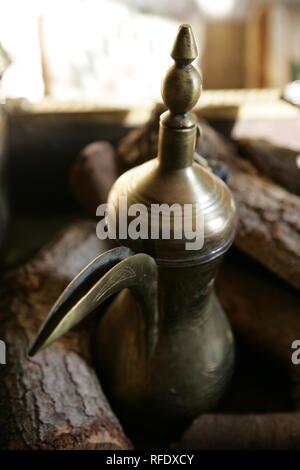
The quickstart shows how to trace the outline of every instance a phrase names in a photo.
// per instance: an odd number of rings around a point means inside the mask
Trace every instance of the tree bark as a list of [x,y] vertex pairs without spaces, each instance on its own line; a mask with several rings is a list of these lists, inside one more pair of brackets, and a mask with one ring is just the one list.
[[238,228],[234,244],[243,251],[257,260],[271,271],[299,290],[300,288],[300,199],[269,180],[253,172],[252,167],[242,169],[233,163],[229,168],[229,185],[234,195],[237,207],[238,219]]
[[198,151],[204,157],[225,163],[229,170],[228,184],[234,196],[236,202],[238,218],[237,234],[234,242],[237,247],[257,260],[271,271],[298,289],[300,289],[300,198],[260,174],[256,168],[248,161],[243,160],[236,151],[233,145],[228,142],[204,122],[202,125],[203,135],[199,142]]
[[268,177],[289,191],[300,196],[300,179],[299,152],[292,149],[277,146],[269,142],[259,139],[248,139],[244,138],[237,141],[239,152],[246,158],[264,175]]
[[100,384],[92,366],[90,354],[90,338],[91,324],[82,326],[33,358],[27,358],[28,346],[53,303],[72,278],[93,258],[106,249],[96,237],[94,223],[87,221],[79,221],[66,229],[58,239],[44,249],[30,262],[5,276],[2,283],[0,302],[1,328],[0,338],[5,341],[7,349],[7,364],[1,366],[0,411],[0,448],[14,449],[129,449],[131,445],[109,405],[102,391]]

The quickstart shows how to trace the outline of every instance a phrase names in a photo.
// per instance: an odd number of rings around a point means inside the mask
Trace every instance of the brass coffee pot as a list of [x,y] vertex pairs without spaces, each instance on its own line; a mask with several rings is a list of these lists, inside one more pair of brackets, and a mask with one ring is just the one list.
[[[172,436],[195,417],[216,405],[232,373],[234,354],[233,336],[225,315],[213,291],[214,281],[221,259],[232,243],[235,225],[235,207],[229,188],[204,165],[194,152],[198,129],[195,119],[188,111],[197,103],[201,90],[201,77],[192,64],[198,53],[190,25],[181,25],[172,52],[175,63],[168,71],[162,87],[162,96],[169,110],[162,115],[160,121],[158,157],[151,160],[123,174],[110,191],[108,217],[112,212],[121,215],[120,199],[126,196],[128,207],[138,203],[150,210],[163,202],[169,208],[175,203],[182,207],[188,205],[191,209],[187,217],[192,226],[197,228],[196,215],[202,214],[203,245],[197,249],[187,249],[187,236],[175,237],[176,216],[171,216],[170,237],[162,236],[164,219],[158,237],[133,239],[117,237],[119,246],[96,258],[71,282],[53,307],[30,350],[31,355],[55,341],[90,313],[96,310],[102,313],[93,337],[93,352],[102,385],[116,412],[127,427]],[[101,304],[109,299],[110,303],[105,302],[105,312],[100,310]]]

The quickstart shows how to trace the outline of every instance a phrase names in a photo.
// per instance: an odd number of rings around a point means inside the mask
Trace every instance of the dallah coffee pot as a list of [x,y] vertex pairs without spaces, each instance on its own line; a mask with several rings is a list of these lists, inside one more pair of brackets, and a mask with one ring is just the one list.
[[[224,390],[232,373],[234,352],[232,332],[225,315],[214,293],[214,283],[219,263],[233,241],[235,222],[235,207],[229,188],[206,167],[199,162],[194,152],[198,129],[195,119],[189,111],[197,102],[201,92],[201,77],[192,64],[198,53],[190,25],[181,25],[172,52],[175,63],[168,71],[162,87],[162,96],[169,110],[162,115],[160,121],[158,157],[122,174],[110,191],[107,222],[116,213],[116,241],[120,246],[105,253],[94,260],[73,280],[54,305],[31,348],[31,355],[50,344],[69,330],[91,312],[99,311],[99,322],[92,341],[93,354],[101,383],[113,407],[123,423],[130,427],[171,435],[201,413],[207,411],[216,405]],[[146,208],[148,231],[156,236],[134,237],[120,235],[121,202],[125,197],[128,207],[136,206]],[[165,232],[167,218],[160,217],[161,227],[154,226],[153,211],[162,209],[161,205],[169,210],[168,238]],[[199,243],[194,245],[184,231],[179,237],[176,223],[189,223]],[[189,208],[187,212],[176,213],[175,208]],[[132,214],[126,229],[133,221]]]

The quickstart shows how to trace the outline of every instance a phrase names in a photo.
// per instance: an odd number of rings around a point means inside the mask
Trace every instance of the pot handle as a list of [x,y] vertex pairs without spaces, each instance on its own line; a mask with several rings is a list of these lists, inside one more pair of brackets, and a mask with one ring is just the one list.
[[67,332],[114,294],[125,288],[130,288],[141,308],[145,321],[145,336],[146,352],[148,357],[152,354],[155,348],[158,334],[157,281],[157,266],[155,260],[145,253],[135,254],[126,247],[118,247],[99,256],[77,275],[65,290],[54,305],[45,321],[42,325],[37,336],[30,347],[28,353],[31,357],[40,350],[48,346]]

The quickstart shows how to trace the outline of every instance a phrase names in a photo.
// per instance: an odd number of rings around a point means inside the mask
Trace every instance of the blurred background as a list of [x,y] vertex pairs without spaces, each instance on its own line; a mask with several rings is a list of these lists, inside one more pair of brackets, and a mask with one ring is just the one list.
[[[49,214],[66,214],[78,210],[78,205],[70,190],[69,173],[79,151],[93,141],[106,140],[115,147],[128,132],[144,123],[155,103],[161,101],[160,90],[161,80],[172,61],[170,51],[179,24],[186,22],[192,24],[199,51],[198,65],[203,73],[203,92],[197,108],[199,115],[229,139],[258,138],[299,151],[300,145],[299,103],[300,55],[300,0],[111,0],[0,0],[0,191],[0,246],[3,238],[9,212],[17,238],[24,231],[24,243],[31,243],[43,230],[48,233]],[[32,214],[34,236],[26,231]],[[45,224],[39,224],[35,215],[45,218]]]
[[198,44],[205,89],[280,87],[300,76],[300,1],[293,0],[62,0],[58,3],[50,0],[0,0],[0,32],[1,54],[0,70],[8,66],[2,81],[2,92],[8,98],[23,97],[33,102],[49,97],[60,100],[83,99],[96,101],[105,106],[129,107],[150,104],[160,98],[159,90],[161,77],[169,62],[169,51],[179,23],[187,22],[192,24]]

